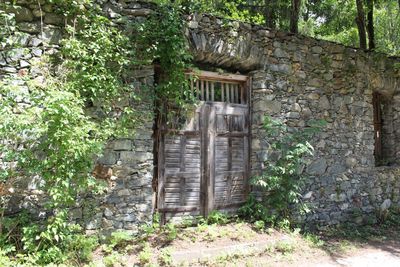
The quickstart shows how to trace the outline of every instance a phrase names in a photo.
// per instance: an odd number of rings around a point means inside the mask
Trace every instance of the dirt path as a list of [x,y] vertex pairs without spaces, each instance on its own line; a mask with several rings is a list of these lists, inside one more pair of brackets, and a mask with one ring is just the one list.
[[400,267],[400,239],[394,236],[389,240],[384,237],[380,241],[372,240],[360,242],[343,239],[339,240],[329,240],[323,245],[317,247],[299,235],[287,235],[274,233],[273,238],[238,244],[220,244],[211,248],[205,248],[197,247],[195,250],[186,248],[182,250],[175,251],[172,255],[177,265],[190,266],[264,266],[285,267],[289,266],[332,267],[342,266],[349,267]]
[[367,230],[360,228],[343,231],[335,228],[331,233],[323,232],[319,234],[304,233],[302,234],[298,231],[283,231],[272,229],[256,230],[251,224],[240,222],[223,225],[201,225],[165,232],[156,232],[143,239],[135,241],[125,248],[120,246],[119,251],[107,252],[100,248],[94,258],[94,266],[120,266],[208,266],[212,267],[221,266],[299,267],[297,266],[316,267],[400,267],[400,228],[368,228]]
[[333,257],[325,262],[321,262],[313,266],[328,267],[335,266],[358,267],[392,267],[396,267],[400,266],[400,245],[393,247],[393,245],[389,245],[385,243],[385,242],[377,246],[373,246],[369,245],[367,247],[358,249],[352,253],[354,255],[348,255],[340,257]]

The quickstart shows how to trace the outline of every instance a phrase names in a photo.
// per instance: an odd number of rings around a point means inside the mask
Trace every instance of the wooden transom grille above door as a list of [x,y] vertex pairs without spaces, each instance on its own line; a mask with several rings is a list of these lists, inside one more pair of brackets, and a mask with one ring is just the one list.
[[[166,120],[162,121],[159,126],[160,134],[158,152],[158,191],[157,210],[161,213],[163,222],[178,219],[187,216],[207,215],[211,210],[232,211],[239,207],[245,202],[248,192],[249,160],[249,87],[250,81],[247,76],[234,74],[226,75],[210,72],[203,71],[188,74],[190,93],[201,102],[196,109],[185,118],[179,118],[180,123],[171,124]],[[162,116],[166,119],[170,116]]]

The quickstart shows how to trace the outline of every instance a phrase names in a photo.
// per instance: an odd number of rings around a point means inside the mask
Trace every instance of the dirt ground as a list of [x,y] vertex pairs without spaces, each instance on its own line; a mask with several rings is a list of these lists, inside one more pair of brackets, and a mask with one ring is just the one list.
[[396,229],[389,228],[376,230],[372,228],[360,231],[351,229],[334,231],[328,233],[308,234],[302,234],[298,231],[279,231],[274,229],[258,230],[252,225],[245,223],[231,223],[227,225],[206,225],[174,230],[171,237],[171,231],[151,234],[147,238],[134,242],[129,249],[115,255],[114,259],[105,264],[106,253],[99,250],[92,264],[96,266],[228,266],[318,266],[326,267],[337,266],[350,266],[354,267],[375,266],[381,267],[400,266],[400,232]]

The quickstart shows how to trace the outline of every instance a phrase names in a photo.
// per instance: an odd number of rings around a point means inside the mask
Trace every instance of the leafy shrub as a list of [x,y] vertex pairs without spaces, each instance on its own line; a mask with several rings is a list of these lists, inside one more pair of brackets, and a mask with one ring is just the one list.
[[214,224],[223,225],[228,223],[229,222],[229,218],[227,214],[216,210],[212,210],[208,215],[206,219],[206,223],[209,224]]
[[251,222],[259,221],[261,220],[268,223],[272,223],[273,222],[275,218],[271,213],[268,208],[259,201],[258,201],[253,193],[251,193],[248,198],[246,202],[243,206],[239,208],[238,213],[238,215],[242,218],[249,220]]
[[257,214],[258,218],[267,221],[277,221],[284,226],[291,217],[294,208],[299,208],[301,213],[307,211],[307,206],[301,202],[301,193],[304,182],[303,169],[306,163],[306,158],[313,155],[313,148],[309,142],[312,136],[319,131],[325,122],[321,121],[311,122],[308,123],[309,127],[300,130],[296,129],[288,129],[280,120],[275,120],[268,116],[265,116],[263,127],[266,133],[266,142],[270,144],[267,152],[268,156],[264,164],[266,167],[261,174],[252,178],[251,183],[263,192],[261,204],[269,208],[269,210],[264,209],[259,205],[254,203],[255,199],[251,199],[242,210],[244,214],[254,218],[255,216],[250,214],[253,212]]
[[0,266],[6,267],[10,267],[15,266],[15,262],[14,264],[7,255],[10,252],[4,251],[0,246]]
[[103,262],[106,267],[112,267],[118,265],[116,264],[121,264],[123,267],[122,263],[123,263],[122,257],[123,255],[117,252],[113,252],[110,254],[103,258]]
[[[100,15],[94,1],[85,1],[85,6],[79,1],[71,1],[51,0],[52,4],[57,4],[66,17],[76,22],[73,27],[67,26],[68,33],[62,42],[60,53],[51,58],[42,57],[41,70],[46,79],[40,84],[27,75],[26,82],[29,90],[22,90],[11,80],[1,80],[0,85],[0,140],[6,140],[0,144],[0,154],[5,155],[6,162],[16,162],[17,166],[5,165],[5,169],[0,172],[0,178],[2,182],[18,177],[29,179],[35,176],[41,178],[40,188],[46,196],[45,208],[55,214],[38,223],[32,222],[19,228],[21,245],[9,235],[0,237],[0,242],[13,245],[18,252],[30,255],[36,264],[62,263],[73,254],[81,261],[88,257],[90,253],[86,248],[90,248],[95,242],[91,239],[85,240],[77,228],[69,224],[68,207],[74,205],[78,196],[87,192],[102,192],[92,174],[93,160],[100,156],[105,143],[109,138],[131,132],[139,117],[132,118],[134,111],[131,104],[126,107],[116,107],[116,102],[122,98],[136,98],[133,89],[124,82],[124,70],[130,68],[135,61],[132,54],[134,50],[128,37],[124,34],[105,17]],[[101,115],[89,115],[88,108],[93,107],[94,103],[101,103]],[[17,99],[23,99],[31,105],[22,106],[17,103]],[[12,251],[12,246],[6,246],[8,252]],[[52,63],[63,63],[54,68]],[[0,42],[3,47],[3,37]]]
[[314,234],[308,233],[304,235],[304,239],[309,242],[312,246],[316,247],[320,247],[324,246],[325,242],[324,240],[323,240],[318,236]]
[[98,240],[97,236],[89,236],[82,234],[76,234],[68,237],[67,248],[69,261],[73,262],[75,266],[76,265],[81,265],[84,263],[89,262],[92,258],[92,253],[94,249],[98,246]]

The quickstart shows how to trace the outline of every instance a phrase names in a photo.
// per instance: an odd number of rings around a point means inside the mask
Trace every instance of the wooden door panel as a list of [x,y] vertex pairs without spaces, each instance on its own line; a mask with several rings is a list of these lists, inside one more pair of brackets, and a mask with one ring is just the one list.
[[160,158],[158,208],[163,215],[163,222],[170,220],[178,220],[184,216],[206,215],[213,210],[231,210],[240,207],[246,200],[248,189],[249,157],[249,127],[248,106],[241,104],[205,102],[194,112],[194,118],[186,121],[180,120],[178,128],[165,128],[160,144]]
[[248,106],[244,105],[224,103],[212,103],[209,122],[209,137],[213,142],[213,147],[209,148],[212,159],[215,163],[213,168],[209,171],[212,190],[212,205],[209,205],[209,211],[213,209],[224,210],[238,207],[246,200],[248,188],[247,182],[248,176],[248,145],[249,140],[248,113]]
[[189,215],[201,215],[201,184],[202,166],[201,157],[202,153],[201,144],[202,146],[200,127],[201,110],[198,109],[193,115],[186,120],[176,120],[172,119],[173,123],[165,123],[161,137],[159,152],[159,165],[158,204],[158,211],[162,213],[162,221],[164,223],[170,220],[181,220],[182,217]]

